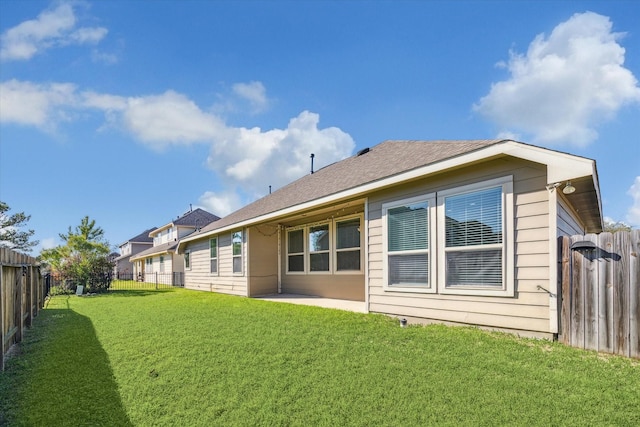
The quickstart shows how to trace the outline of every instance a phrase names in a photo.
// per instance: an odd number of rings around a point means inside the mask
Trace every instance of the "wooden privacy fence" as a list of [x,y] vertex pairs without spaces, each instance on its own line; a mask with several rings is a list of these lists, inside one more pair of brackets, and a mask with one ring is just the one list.
[[576,347],[622,355],[629,357],[640,358],[640,229],[627,232],[592,234],[559,238],[559,247],[561,275],[561,331],[560,340],[566,344]]
[[4,248],[0,248],[0,328],[1,334],[0,369],[4,370],[5,357],[6,353],[12,345],[21,341],[23,337],[24,329],[31,326],[34,318],[43,306],[46,295],[43,280],[35,258]]

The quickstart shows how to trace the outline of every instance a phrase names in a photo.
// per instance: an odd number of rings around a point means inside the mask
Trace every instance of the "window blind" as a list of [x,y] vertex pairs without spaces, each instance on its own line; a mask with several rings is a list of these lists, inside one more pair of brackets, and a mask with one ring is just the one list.
[[428,248],[428,202],[421,203],[389,209],[387,213],[388,219],[388,252],[414,250],[423,250]]

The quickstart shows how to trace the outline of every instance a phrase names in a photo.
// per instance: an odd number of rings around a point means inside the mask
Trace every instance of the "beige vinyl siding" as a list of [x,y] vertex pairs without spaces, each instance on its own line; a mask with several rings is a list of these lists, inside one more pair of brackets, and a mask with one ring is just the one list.
[[177,227],[177,239],[181,239],[189,235],[194,232],[194,227]]
[[[185,288],[199,290],[244,296],[247,296],[247,283],[246,274],[240,275],[232,273],[232,257],[231,234],[227,233],[218,236],[218,273],[210,273],[210,261],[209,238],[189,242],[184,250],[191,250],[191,270],[185,271]],[[246,237],[243,246],[243,250],[246,254]],[[246,257],[243,257],[243,262],[246,262]],[[246,265],[243,271],[246,272]]]
[[[281,292],[286,293],[317,296],[327,298],[342,299],[356,301],[365,301],[365,265],[361,263],[361,272],[349,272],[304,273],[287,273],[287,232],[286,228],[281,231]],[[346,218],[354,218],[354,214],[361,214],[364,209],[362,199],[355,201],[348,202],[344,205],[325,208],[322,213],[316,212],[307,216],[298,216],[281,220],[284,224],[299,226],[318,223],[327,223],[329,218],[336,221]],[[335,241],[331,246],[330,255],[332,259],[331,263],[335,263]],[[335,222],[330,228],[332,235],[332,242],[335,237]],[[362,241],[361,251],[366,250],[366,242]],[[364,219],[361,217],[361,226],[364,227]],[[309,244],[305,239],[305,245]],[[349,206],[349,210],[344,206]],[[364,261],[364,257],[360,258]]]
[[279,227],[276,225],[259,225],[247,229],[248,236],[247,241],[248,254],[246,264],[248,266],[249,296],[257,296],[261,295],[274,294],[278,292],[278,233]]
[[[444,173],[370,195],[369,200],[369,260],[369,311],[374,312],[499,328],[518,329],[545,333],[549,331],[549,296],[536,286],[549,287],[549,223],[548,194],[546,188],[546,168],[538,164],[514,158],[504,157],[457,170],[453,172]],[[514,263],[515,297],[456,295],[444,295],[438,292],[434,294],[385,290],[382,274],[383,266],[382,204],[391,201],[400,200],[501,177],[513,175],[514,207]]]
[[[172,255],[167,255],[171,260],[171,271],[174,272],[180,273],[185,271],[184,260],[184,256],[180,254],[175,254],[175,253]],[[165,262],[166,264],[166,259]]]
[[568,235],[568,236],[575,235],[581,235],[585,234],[585,229],[577,218],[577,215],[559,196],[558,200],[557,213],[557,237]]
[[282,293],[287,293],[318,296],[320,297],[358,301],[365,301],[364,274],[308,274],[306,275],[283,275],[282,284]]

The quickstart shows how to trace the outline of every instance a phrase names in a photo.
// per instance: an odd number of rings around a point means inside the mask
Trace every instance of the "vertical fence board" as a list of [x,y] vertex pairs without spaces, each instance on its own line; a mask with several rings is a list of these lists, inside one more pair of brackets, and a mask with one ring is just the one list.
[[3,263],[4,249],[0,247],[0,370],[4,371],[5,340],[5,301],[4,278],[4,268]]
[[[598,326],[598,288],[597,284],[598,278],[598,265],[597,250],[591,250],[583,254],[584,281],[584,325],[585,349],[598,350],[598,339],[599,333]],[[584,240],[591,241],[597,248],[598,244],[598,236],[591,234],[586,236]]]
[[612,233],[603,233],[598,236],[599,240],[597,252],[598,262],[598,320],[599,324],[598,335],[598,347],[600,351],[613,352],[613,297],[612,280],[613,270],[611,262],[611,254],[613,250]]
[[615,233],[613,237],[614,247],[614,253],[619,255],[613,260],[615,267],[613,278],[614,300],[614,352],[623,355],[628,355],[629,341],[629,260],[630,256],[629,245],[629,233]]
[[640,358],[640,269],[640,230],[632,230],[630,237],[630,260],[629,264],[630,270],[630,348],[629,355],[632,357]]
[[561,290],[562,299],[561,302],[561,320],[562,342],[566,344],[570,344],[571,324],[571,289],[570,260],[571,256],[570,251],[570,241],[568,236],[563,236],[558,239],[561,247],[558,252],[561,256]]
[[[571,305],[571,345],[577,347],[584,348],[585,343],[584,338],[584,290],[585,284],[583,279],[584,275],[584,257],[579,251],[571,251],[572,266]],[[579,240],[581,240],[582,236],[574,236],[570,239],[572,244]]]

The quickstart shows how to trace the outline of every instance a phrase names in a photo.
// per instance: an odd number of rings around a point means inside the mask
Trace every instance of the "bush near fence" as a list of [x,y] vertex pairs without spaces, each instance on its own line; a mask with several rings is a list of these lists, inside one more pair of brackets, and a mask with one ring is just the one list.
[[11,346],[22,341],[25,328],[31,327],[33,320],[43,308],[47,290],[36,259],[32,257],[13,251],[7,248],[0,248],[0,326],[1,338],[0,360],[1,370],[4,370],[5,356]]

